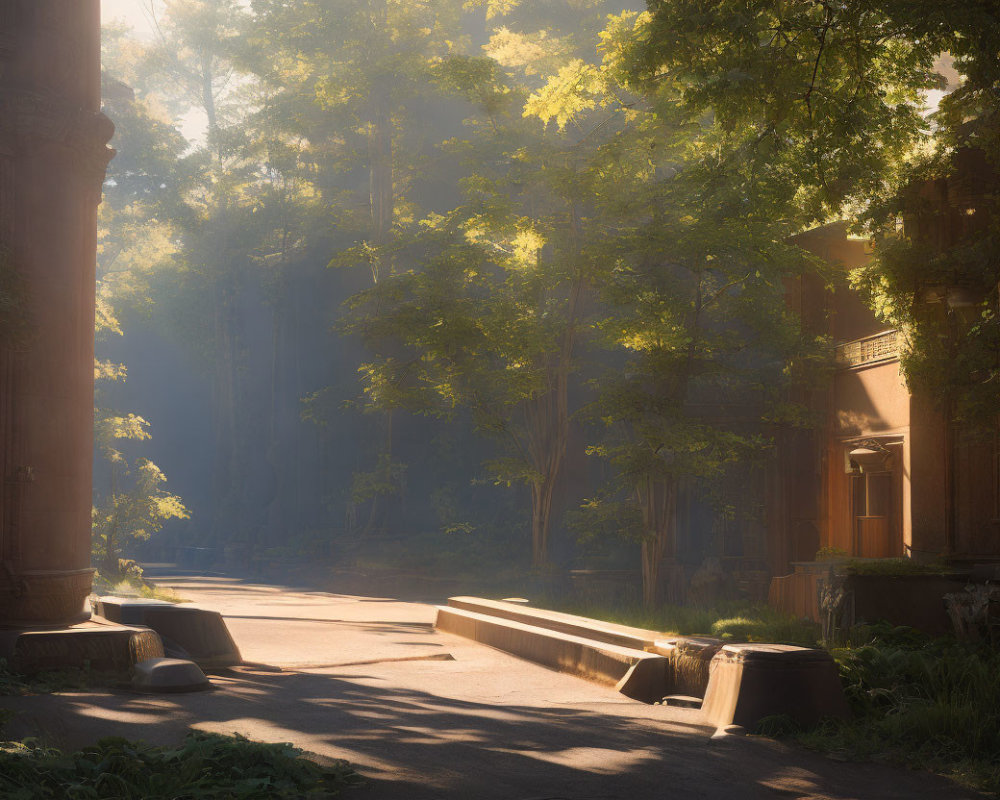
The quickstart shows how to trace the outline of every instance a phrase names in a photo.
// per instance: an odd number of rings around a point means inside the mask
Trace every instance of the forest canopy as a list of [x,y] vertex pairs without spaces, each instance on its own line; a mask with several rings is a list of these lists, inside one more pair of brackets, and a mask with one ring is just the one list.
[[[650,0],[648,5],[585,0],[300,0],[165,0],[154,3],[152,39],[109,23],[104,36],[105,110],[118,127],[102,211],[98,294],[102,377],[125,378],[103,388],[101,420],[150,420],[157,437],[112,448],[96,501],[106,540],[117,492],[164,512],[144,533],[175,517],[158,538],[173,544],[360,561],[378,554],[409,566],[501,570],[559,565],[642,567],[645,601],[655,602],[663,564],[712,556],[733,519],[751,525],[760,504],[734,487],[753,486],[780,432],[816,424],[801,398],[827,378],[832,342],[800,319],[785,298],[790,280],[837,280],[792,237],[813,227],[841,220],[875,242],[875,259],[852,278],[884,320],[906,333],[908,378],[926,383],[956,416],[985,419],[997,413],[996,232],[989,223],[930,253],[901,230],[915,218],[913,187],[951,173],[967,151],[997,164],[998,11],[989,3]],[[944,283],[970,289],[975,308],[957,343],[942,349],[939,316],[919,311],[926,287]],[[702,508],[691,530],[675,529],[679,502]],[[976,219],[991,219],[996,185],[977,194]],[[180,132],[192,119],[203,121],[204,136],[189,141]],[[120,464],[135,461],[137,474],[123,491]],[[948,88],[941,54],[958,73]],[[933,110],[930,92],[953,89]]]

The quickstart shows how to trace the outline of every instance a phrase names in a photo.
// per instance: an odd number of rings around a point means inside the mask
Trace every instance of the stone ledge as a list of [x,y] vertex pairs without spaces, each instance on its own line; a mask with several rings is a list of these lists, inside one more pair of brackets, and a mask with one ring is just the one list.
[[449,597],[448,606],[551,630],[599,642],[642,651],[652,648],[656,639],[663,635],[653,631],[625,626],[561,612],[534,608],[522,604],[465,596]]
[[659,701],[667,692],[668,660],[659,655],[577,636],[508,619],[500,618],[462,609],[442,606],[438,610],[435,626],[438,630],[462,636],[553,669],[573,674],[606,685],[612,685],[626,696],[648,703]]

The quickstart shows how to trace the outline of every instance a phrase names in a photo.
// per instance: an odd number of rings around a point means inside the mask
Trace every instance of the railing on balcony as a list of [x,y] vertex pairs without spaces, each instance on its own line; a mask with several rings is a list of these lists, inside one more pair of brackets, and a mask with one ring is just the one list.
[[841,344],[835,348],[835,355],[838,366],[845,367],[858,367],[892,360],[898,358],[902,339],[898,331],[893,330]]

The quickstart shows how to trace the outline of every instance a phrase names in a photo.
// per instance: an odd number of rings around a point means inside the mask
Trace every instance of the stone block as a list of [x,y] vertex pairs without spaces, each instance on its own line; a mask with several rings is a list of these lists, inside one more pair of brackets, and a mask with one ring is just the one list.
[[190,604],[178,604],[155,600],[124,598],[106,596],[97,599],[94,604],[95,612],[108,620],[125,624],[144,625],[156,631],[163,640],[167,655],[194,660],[202,669],[220,668],[242,664],[241,655],[220,613]]
[[211,689],[211,684],[197,664],[189,660],[169,658],[151,658],[135,664],[131,684],[135,690],[146,693],[174,693],[200,691]]
[[850,714],[835,662],[826,651],[786,645],[753,643],[725,645],[712,659],[711,672],[702,707],[707,722],[719,728],[737,724],[751,732],[763,718],[775,715],[786,715],[802,726],[809,726],[826,717],[847,718]]

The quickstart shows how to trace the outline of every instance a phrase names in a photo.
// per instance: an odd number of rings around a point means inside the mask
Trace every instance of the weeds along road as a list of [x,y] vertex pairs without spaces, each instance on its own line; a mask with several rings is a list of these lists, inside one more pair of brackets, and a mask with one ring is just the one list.
[[222,612],[248,666],[212,674],[215,692],[153,696],[114,692],[0,698],[0,705],[16,712],[5,731],[7,737],[39,735],[64,748],[79,747],[111,734],[162,744],[176,744],[190,728],[243,735],[265,741],[289,741],[316,755],[350,760],[368,781],[345,798],[548,800],[592,800],[646,798],[785,798],[939,800],[975,797],[941,778],[880,765],[837,762],[760,737],[709,739],[713,731],[701,724],[698,711],[636,703],[607,688],[547,669],[433,629],[434,607],[423,603],[291,589],[217,577],[158,578],[183,597]]

